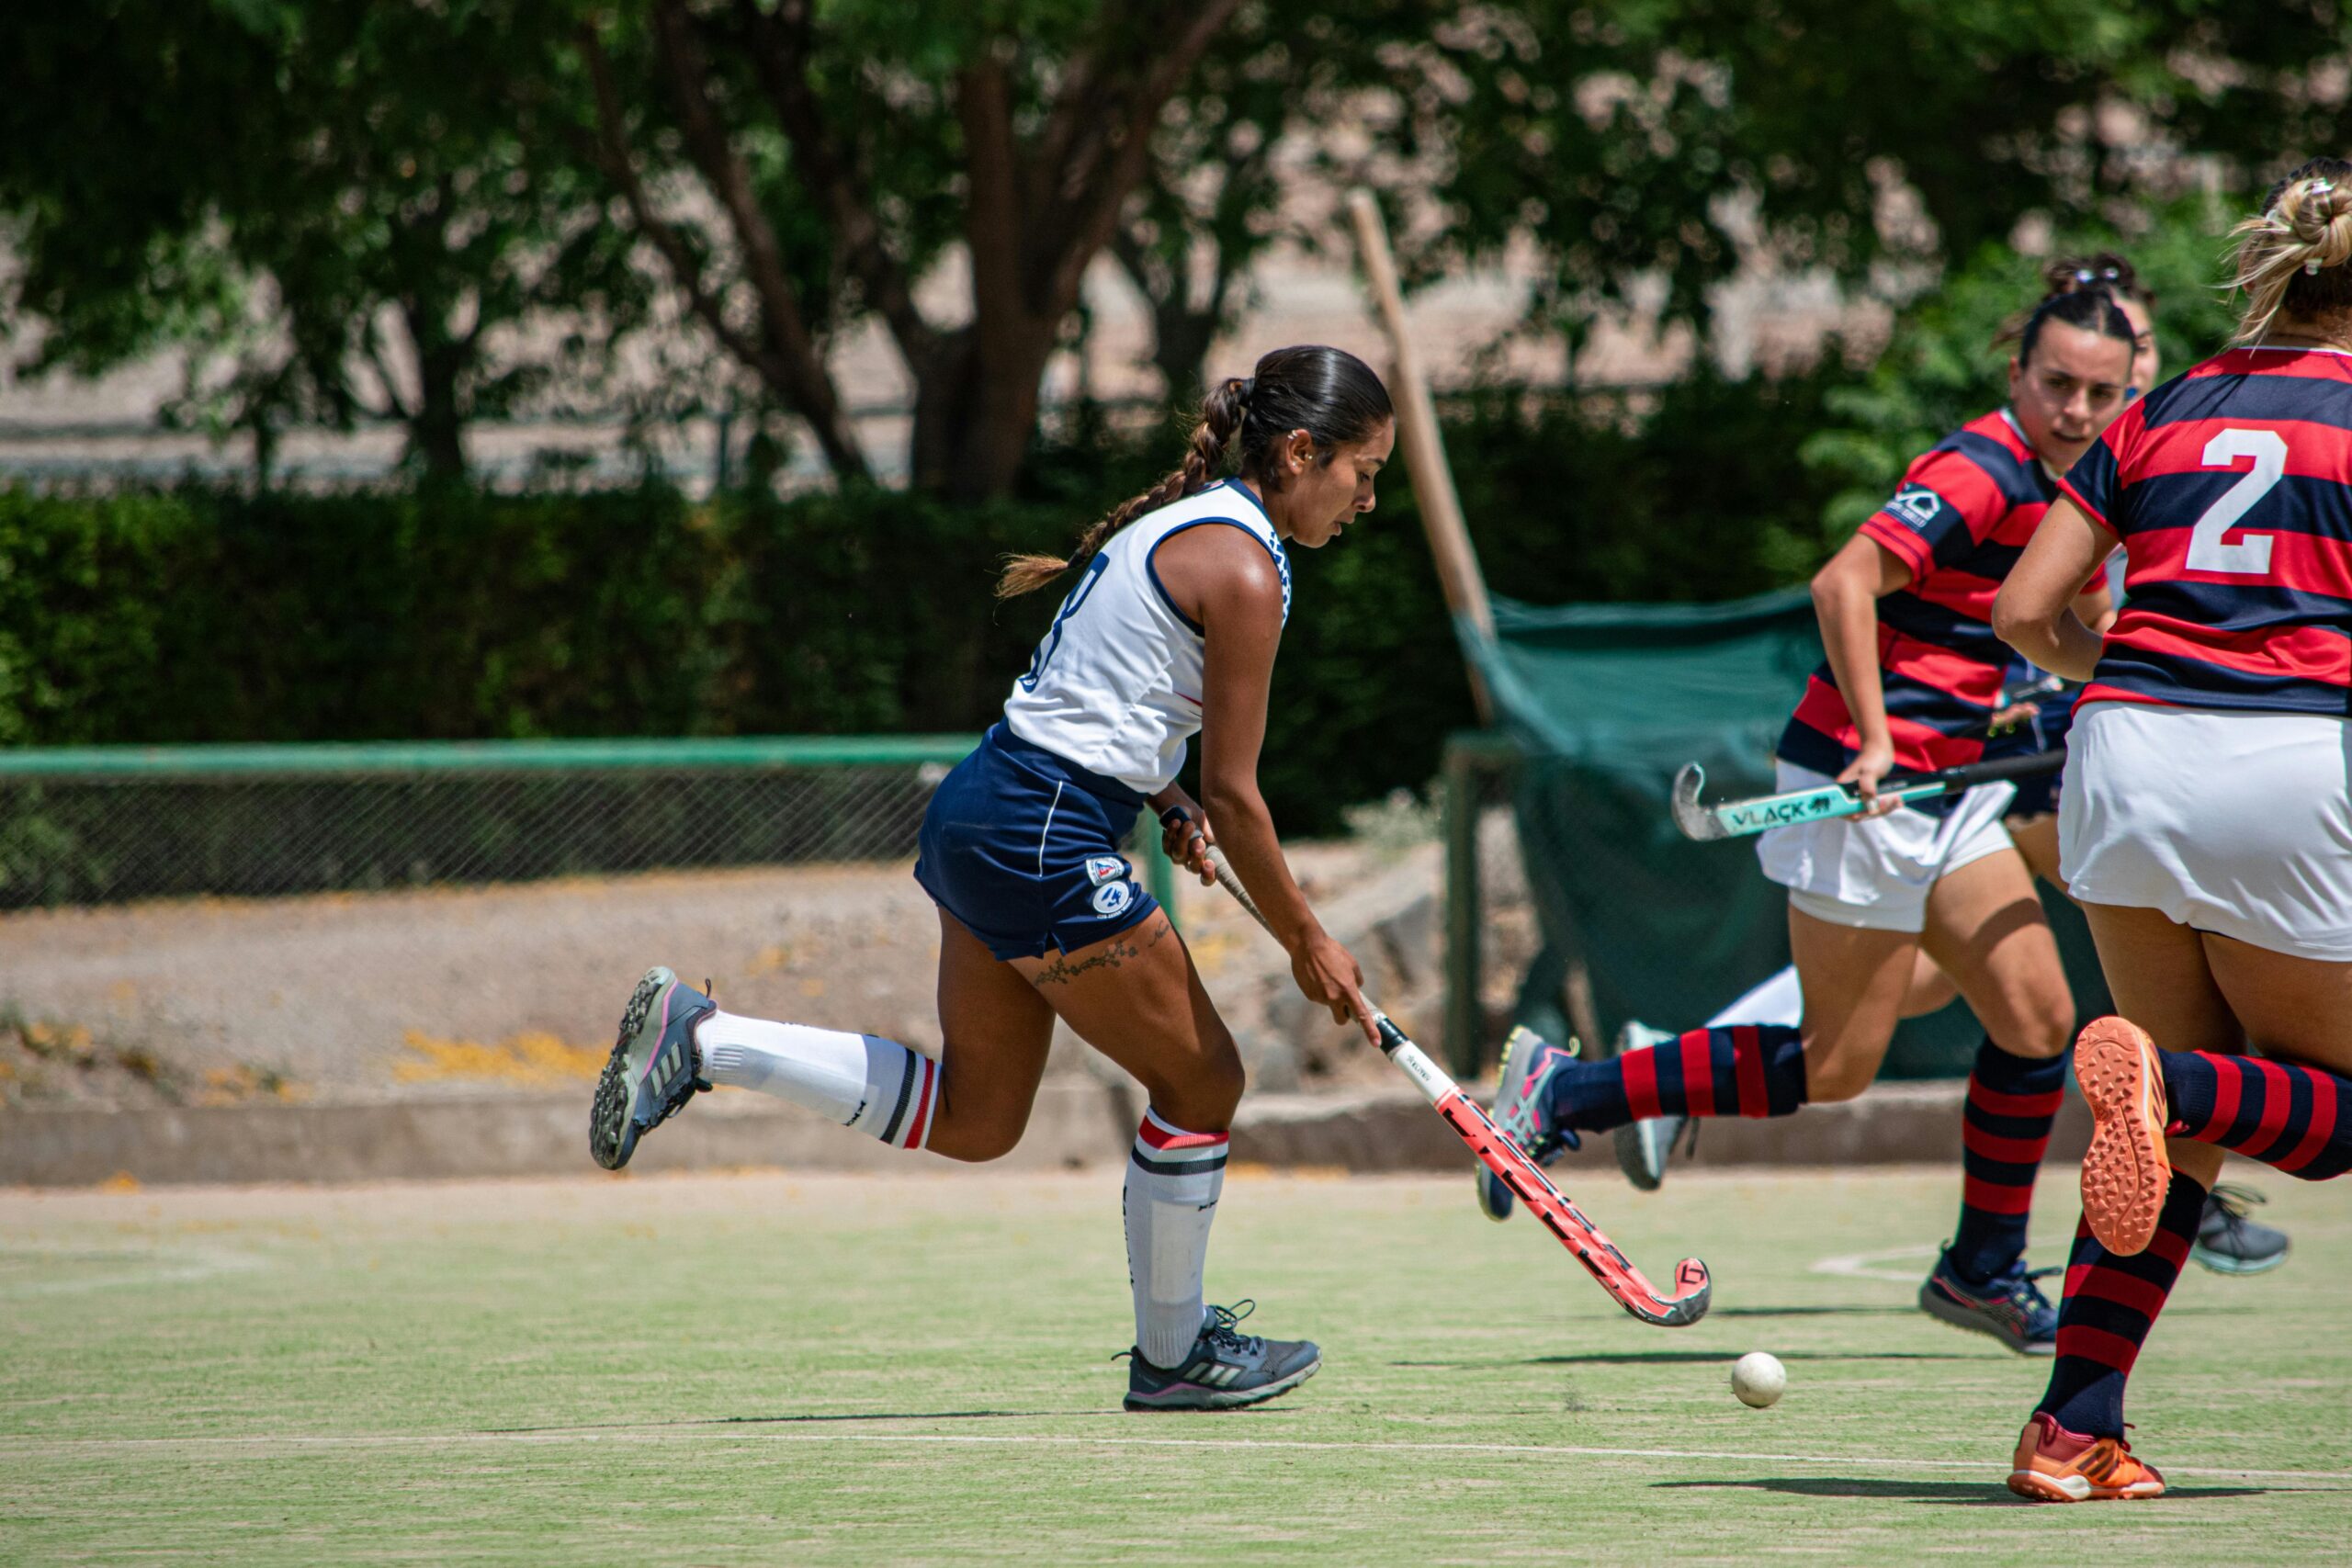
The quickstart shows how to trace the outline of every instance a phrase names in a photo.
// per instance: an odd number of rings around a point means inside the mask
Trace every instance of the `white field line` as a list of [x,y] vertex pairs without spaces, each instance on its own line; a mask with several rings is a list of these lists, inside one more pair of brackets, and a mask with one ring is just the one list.
[[[1915,1460],[1868,1454],[1843,1455],[1475,1442],[1353,1441],[1272,1438],[1189,1438],[1046,1434],[999,1435],[865,1432],[774,1432],[705,1421],[689,1425],[513,1431],[332,1435],[260,1435],[145,1438],[0,1438],[0,1456],[18,1459],[78,1451],[119,1453],[348,1449],[365,1451],[414,1448],[614,1442],[687,1442],[706,1446],[715,1439],[765,1442],[1227,1450],[1315,1451],[1430,1455],[1453,1453],[1530,1458],[1603,1458],[1956,1471],[1993,1475],[1998,1460]],[[2310,1472],[2166,1465],[2167,1475],[2304,1482],[2352,1482],[2352,1472]]]
[[[1900,1283],[1915,1283],[1923,1277],[1917,1264],[1932,1262],[1939,1249],[1932,1244],[1910,1244],[1901,1247],[1869,1252],[1833,1256],[1822,1258],[1811,1266],[1810,1272],[1843,1277],[1890,1280]],[[1881,1266],[1905,1261],[1914,1266],[1903,1269]]]
[[266,1267],[263,1258],[228,1249],[194,1247],[168,1247],[158,1248],[109,1248],[63,1242],[0,1242],[0,1265],[29,1259],[48,1266],[88,1265],[94,1272],[0,1282],[0,1300],[191,1281],[225,1274],[249,1271]]

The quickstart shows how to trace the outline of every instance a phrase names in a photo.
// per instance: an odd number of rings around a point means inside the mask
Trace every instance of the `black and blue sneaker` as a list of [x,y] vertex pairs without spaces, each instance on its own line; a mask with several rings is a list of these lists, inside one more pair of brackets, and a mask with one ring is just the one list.
[[1211,1410],[1237,1408],[1268,1401],[1297,1386],[1320,1368],[1319,1348],[1312,1342],[1284,1342],[1239,1333],[1236,1325],[1254,1310],[1254,1303],[1246,1300],[1232,1309],[1216,1305],[1207,1306],[1201,1333],[1180,1366],[1170,1369],[1155,1368],[1136,1349],[1123,1353],[1130,1358],[1130,1382],[1124,1403],[1127,1411]]
[[1948,1249],[1939,1253],[1936,1267],[1920,1288],[1917,1304],[1931,1315],[1955,1326],[1990,1336],[2022,1355],[2052,1355],[2055,1349],[2057,1311],[2034,1281],[2064,1271],[2057,1267],[2028,1271],[2019,1261],[2001,1274],[1981,1283],[1968,1281],[1955,1269]]
[[2229,1184],[2219,1184],[2211,1189],[2204,1207],[2189,1257],[2208,1270],[2233,1275],[2248,1275],[2274,1269],[2284,1262],[2290,1246],[2288,1236],[2280,1231],[2250,1220],[2248,1208],[2267,1201],[2260,1192]]
[[[1566,1050],[1554,1045],[1525,1026],[1515,1026],[1507,1038],[1491,1118],[1501,1132],[1540,1166],[1551,1164],[1563,1150],[1579,1147],[1579,1137],[1574,1131],[1550,1129],[1544,1121],[1543,1091],[1550,1077],[1578,1053],[1574,1040]],[[1476,1168],[1476,1194],[1481,1210],[1498,1223],[1510,1217],[1515,1201],[1504,1182],[1482,1162]]]
[[717,1009],[710,998],[684,985],[670,968],[656,965],[638,983],[620,1021],[616,1042],[601,1076],[592,1109],[589,1146],[597,1164],[609,1170],[625,1167],[641,1137],[684,1106],[695,1092],[712,1087],[700,1077],[700,1056],[694,1038],[695,1023]]
[[[1615,1129],[1612,1141],[1621,1168],[1637,1190],[1655,1191],[1660,1189],[1674,1143],[1687,1126],[1691,1128],[1690,1146],[1695,1146],[1696,1122],[1691,1119],[1679,1114],[1639,1120]],[[1677,1040],[1677,1034],[1630,1021],[1621,1028],[1616,1043],[1616,1055],[1621,1057],[1635,1050],[1658,1047]]]

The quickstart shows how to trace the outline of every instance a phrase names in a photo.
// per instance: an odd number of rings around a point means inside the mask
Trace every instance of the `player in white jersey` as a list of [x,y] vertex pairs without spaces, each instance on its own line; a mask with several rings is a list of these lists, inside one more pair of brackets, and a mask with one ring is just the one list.
[[[1149,1097],[1126,1171],[1124,1204],[1136,1325],[1128,1409],[1211,1409],[1254,1404],[1295,1387],[1320,1366],[1317,1347],[1238,1333],[1238,1311],[1204,1304],[1202,1273],[1244,1071],[1235,1044],[1166,914],[1135,879],[1120,847],[1144,806],[1161,818],[1170,854],[1209,881],[1206,848],[1218,843],[1288,951],[1303,994],[1372,1035],[1358,963],[1322,929],[1289,872],[1256,780],[1274,654],[1291,604],[1290,546],[1319,548],[1374,505],[1374,479],[1395,442],[1388,394],[1366,365],[1340,350],[1311,345],[1277,350],[1209,394],[1182,467],[1091,526],[1068,559],[1029,556],[1010,561],[998,593],[1010,598],[1068,574],[1071,585],[994,728],[936,790],[922,824],[916,875],[939,906],[941,1055],[933,1059],[889,1039],[729,1015],[662,967],[649,972],[630,999],[592,1111],[591,1152],[608,1169],[623,1166],[642,1136],[713,1083],[771,1092],[897,1146],[985,1162],[1011,1151],[1025,1128],[1057,1017],[1138,1080]],[[1203,739],[1200,803],[1175,783],[1193,735]]]

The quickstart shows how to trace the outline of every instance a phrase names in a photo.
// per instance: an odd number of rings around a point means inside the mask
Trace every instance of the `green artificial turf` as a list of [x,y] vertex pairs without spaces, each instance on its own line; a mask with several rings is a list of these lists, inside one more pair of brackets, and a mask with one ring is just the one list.
[[[2275,1275],[2230,1280],[2190,1270],[2142,1360],[2131,1409],[2139,1450],[2172,1474],[2173,1495],[2153,1503],[2029,1506],[1999,1484],[2046,1368],[1922,1316],[1911,1303],[1928,1248],[1951,1225],[1956,1170],[1681,1177],[1653,1197],[1599,1181],[1574,1194],[1656,1279],[1692,1249],[1715,1269],[1715,1311],[1688,1330],[1648,1329],[1625,1317],[1532,1224],[1489,1224],[1460,1179],[1287,1179],[1238,1172],[1227,1187],[1210,1260],[1211,1299],[1257,1298],[1250,1328],[1320,1340],[1328,1364],[1303,1390],[1262,1410],[1216,1416],[1120,1414],[1129,1324],[1115,1169],[1047,1177],[795,1178],[777,1174],[352,1189],[0,1195],[0,1562],[448,1562],[720,1564],[1011,1562],[2251,1562],[2340,1561],[2352,1512],[2352,1424],[2345,1420],[2352,1231],[2339,1191],[2255,1172],[2297,1250]],[[1791,1391],[1772,1410],[1747,1410],[1727,1391],[1729,1363],[1749,1348],[1783,1358]],[[2034,1261],[2058,1263],[2074,1219],[2071,1170],[2046,1177]],[[1859,1274],[1822,1271],[1825,1258],[1909,1249]]]

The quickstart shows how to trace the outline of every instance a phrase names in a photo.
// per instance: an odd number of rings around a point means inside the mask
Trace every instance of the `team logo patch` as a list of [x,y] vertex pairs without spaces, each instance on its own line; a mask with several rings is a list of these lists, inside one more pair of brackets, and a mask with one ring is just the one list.
[[1887,504],[1885,510],[1915,529],[1924,529],[1930,525],[1944,504],[1941,497],[1925,485],[1905,485]]
[[1128,907],[1134,897],[1133,886],[1125,881],[1106,883],[1096,889],[1091,900],[1092,908],[1100,915],[1106,917],[1116,916]]
[[1128,864],[1123,858],[1114,855],[1089,855],[1084,862],[1084,869],[1091,885],[1099,887],[1113,882],[1125,879],[1129,874]]

